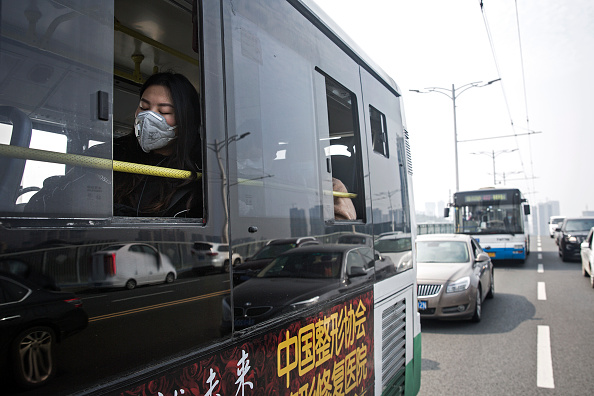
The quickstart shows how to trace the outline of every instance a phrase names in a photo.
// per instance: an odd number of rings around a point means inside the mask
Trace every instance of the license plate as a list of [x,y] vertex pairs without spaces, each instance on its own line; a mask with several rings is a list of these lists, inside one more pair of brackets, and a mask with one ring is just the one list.
[[489,257],[495,257],[496,255],[496,253],[492,252],[487,252]]
[[427,308],[427,301],[418,301],[418,309],[421,310],[426,310]]

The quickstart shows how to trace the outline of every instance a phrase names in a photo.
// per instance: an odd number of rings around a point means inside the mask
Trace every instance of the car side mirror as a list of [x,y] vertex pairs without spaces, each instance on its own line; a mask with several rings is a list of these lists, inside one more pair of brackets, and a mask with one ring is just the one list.
[[484,262],[489,260],[490,259],[487,253],[483,252],[482,252],[477,255],[476,260],[478,262]]
[[348,272],[348,276],[351,277],[355,277],[368,275],[364,268],[360,267],[351,267]]
[[581,249],[585,249],[589,248],[589,242],[585,241],[583,242],[582,242],[580,246],[581,246]]

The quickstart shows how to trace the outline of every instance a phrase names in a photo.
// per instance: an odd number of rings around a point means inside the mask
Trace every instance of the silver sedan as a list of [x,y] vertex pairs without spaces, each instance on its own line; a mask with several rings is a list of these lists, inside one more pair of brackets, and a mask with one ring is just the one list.
[[492,298],[494,294],[494,287],[493,266],[489,257],[482,249],[477,241],[469,235],[457,234],[433,234],[418,236],[416,240],[418,295],[418,308],[422,318],[443,319],[470,319],[478,323],[482,317],[482,304],[485,298]]

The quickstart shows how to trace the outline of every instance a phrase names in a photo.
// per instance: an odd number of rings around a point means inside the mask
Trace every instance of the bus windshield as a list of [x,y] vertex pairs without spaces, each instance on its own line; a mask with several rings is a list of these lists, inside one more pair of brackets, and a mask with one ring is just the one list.
[[515,234],[524,232],[524,224],[521,211],[521,205],[507,204],[500,204],[492,202],[487,203],[486,202],[473,205],[468,205],[457,207],[456,218],[456,232],[475,235],[486,234],[493,234],[510,233]]

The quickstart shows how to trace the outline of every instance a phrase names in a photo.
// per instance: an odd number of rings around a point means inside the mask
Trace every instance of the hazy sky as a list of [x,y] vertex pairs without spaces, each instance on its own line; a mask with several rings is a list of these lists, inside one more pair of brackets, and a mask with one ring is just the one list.
[[[411,138],[413,166],[413,186],[417,211],[424,211],[426,202],[448,201],[455,188],[453,101],[441,93],[415,93],[408,90],[439,87],[450,91],[454,83],[458,96],[456,100],[460,191],[493,186],[493,156],[495,160],[495,180],[497,184],[520,188],[532,204],[548,201],[559,201],[562,214],[574,216],[585,210],[594,210],[594,42],[594,0],[483,0],[483,13],[478,0],[314,0],[367,54],[397,82],[403,93],[407,128]],[[473,82],[486,82],[498,78],[503,80],[481,88],[472,88],[463,92],[457,88]],[[465,142],[461,141],[509,135],[513,137]]]

